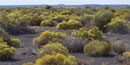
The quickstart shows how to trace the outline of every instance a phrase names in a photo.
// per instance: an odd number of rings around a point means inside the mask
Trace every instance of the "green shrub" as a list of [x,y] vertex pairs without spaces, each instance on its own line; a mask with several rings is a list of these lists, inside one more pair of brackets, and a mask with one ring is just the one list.
[[11,38],[12,44],[13,42],[13,47],[20,47],[22,43],[18,38]]
[[89,56],[104,56],[108,55],[111,49],[109,44],[108,43],[103,41],[99,41],[95,40],[96,41],[93,41],[88,44],[84,47],[84,53]]
[[109,24],[107,26],[110,31],[116,33],[124,34],[129,32],[128,29],[129,31],[129,27],[125,20],[121,19],[117,17],[118,18],[113,18]]
[[103,10],[100,11],[94,16],[92,24],[95,26],[99,27],[100,30],[105,31],[106,30],[106,26],[111,20],[114,16],[114,14],[110,11],[103,11],[105,10],[101,11]]
[[37,37],[33,39],[33,42],[38,44],[40,47],[40,45],[44,45],[50,42],[56,42],[61,40],[65,38],[66,36],[67,38],[67,34],[60,32],[54,32],[46,31],[42,33],[41,32],[40,36]]
[[101,40],[105,39],[105,37],[102,32],[103,31],[100,31],[98,27],[94,27],[92,28],[87,31],[83,29],[80,29],[80,31],[73,30],[72,35],[72,36],[76,37],[80,37],[86,42],[88,42],[92,40]]
[[77,65],[76,58],[73,56],[68,56],[68,57],[61,54],[57,54],[55,55],[46,55],[37,60],[36,61],[35,65]]
[[0,44],[0,59],[9,59],[13,57],[16,53],[16,49],[12,47],[7,46],[9,45],[4,44]]
[[43,54],[47,54],[60,53],[66,55],[67,55],[69,51],[68,50],[66,47],[62,46],[62,44],[60,43],[51,43],[53,42],[49,43],[45,45],[40,48],[40,55]]
[[65,29],[63,30],[72,29],[77,29],[81,27],[82,27],[82,26],[81,22],[73,20],[68,20],[70,21],[65,21],[61,23],[60,22],[57,26],[57,29]]
[[55,26],[56,24],[56,22],[50,19],[49,20],[45,20],[41,22],[41,26]]

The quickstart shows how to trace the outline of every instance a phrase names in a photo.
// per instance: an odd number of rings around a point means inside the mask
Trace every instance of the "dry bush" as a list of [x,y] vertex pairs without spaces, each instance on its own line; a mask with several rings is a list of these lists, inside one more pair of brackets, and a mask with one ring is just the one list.
[[122,43],[124,42],[122,42],[118,40],[119,41],[117,41],[113,40],[109,41],[109,43],[112,49],[112,52],[113,50],[116,55],[120,55],[125,51],[126,51],[125,45]]
[[77,59],[77,63],[79,64],[76,65],[90,65],[87,61],[79,59]]
[[68,37],[66,38],[61,42],[64,46],[68,48],[71,53],[78,52],[83,52],[83,50],[85,43],[80,37]]
[[[18,22],[17,24],[13,24],[13,25],[12,27],[10,23],[10,25],[6,25],[6,23],[4,29],[11,34],[16,35],[21,34],[34,33],[35,31],[34,30],[29,28],[27,24],[24,22]],[[9,23],[8,21],[7,23]]]

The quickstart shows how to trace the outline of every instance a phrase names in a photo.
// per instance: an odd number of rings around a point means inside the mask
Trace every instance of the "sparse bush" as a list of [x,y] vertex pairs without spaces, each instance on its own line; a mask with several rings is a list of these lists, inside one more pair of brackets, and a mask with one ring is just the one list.
[[78,59],[77,61],[78,65],[90,65],[89,62],[88,62],[85,60]]
[[37,37],[33,39],[33,42],[38,44],[40,47],[40,45],[44,45],[50,42],[57,42],[65,38],[66,36],[67,38],[67,34],[60,32],[54,32],[46,31],[42,33],[41,32],[40,36]]
[[68,57],[61,54],[57,54],[55,55],[46,55],[37,60],[36,61],[35,65],[77,65],[76,58],[73,56],[68,56]]
[[78,52],[83,52],[83,50],[85,43],[81,38],[77,37],[69,37],[65,38],[62,42],[63,46],[67,47],[67,50],[68,48],[71,53]]
[[117,17],[118,18],[113,18],[109,24],[107,26],[108,28],[111,32],[123,34],[128,33],[129,28],[128,25],[125,20],[121,19]]
[[109,44],[107,42],[95,40],[96,41],[93,41],[88,44],[84,47],[84,53],[89,56],[104,56],[108,55],[111,49]]
[[45,45],[40,48],[40,55],[43,54],[47,54],[60,53],[66,55],[69,53],[68,49],[65,47],[60,43],[51,43],[53,42],[49,43]]
[[20,47],[22,43],[18,38],[11,38],[11,40],[13,44],[12,46],[15,47]]
[[77,29],[83,26],[82,25],[79,21],[72,20],[68,20],[70,21],[65,21],[61,23],[60,22],[57,26],[57,29],[65,29],[63,30],[72,29]]
[[49,20],[45,20],[41,22],[41,26],[55,26],[56,24],[56,22],[50,19]]
[[9,45],[4,44],[0,44],[0,59],[11,59],[16,53],[16,49],[12,47],[7,46]]
[[113,50],[116,55],[121,55],[125,50],[126,52],[126,46],[122,43],[124,42],[118,41],[116,41],[113,39],[109,41],[109,43],[112,49],[112,52]]

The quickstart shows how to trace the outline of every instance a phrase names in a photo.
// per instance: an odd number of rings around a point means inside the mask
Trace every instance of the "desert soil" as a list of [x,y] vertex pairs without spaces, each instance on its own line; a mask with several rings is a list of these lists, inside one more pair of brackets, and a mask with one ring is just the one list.
[[[17,53],[15,57],[13,58],[15,59],[9,60],[2,60],[0,61],[0,65],[22,65],[23,63],[30,62],[35,62],[36,59],[38,59],[38,55],[37,52],[38,54],[38,49],[36,45],[32,42],[33,38],[39,36],[41,32],[44,32],[46,30],[56,31],[63,32],[67,33],[69,35],[71,34],[71,30],[65,30],[67,31],[61,30],[56,30],[56,28],[51,28],[45,27],[47,28],[40,27],[36,27],[36,26],[34,27],[30,27],[32,28],[38,31],[36,32],[38,33],[32,34],[26,34],[14,36],[11,35],[11,37],[18,38],[22,41],[23,45],[23,47],[17,48]],[[119,64],[118,64],[115,57],[91,57],[87,56],[82,53],[72,53],[71,55],[75,56],[76,58],[81,59],[86,61],[91,65],[102,65],[100,64],[104,63],[108,65],[121,65]],[[129,38],[130,40],[130,35],[122,35],[114,34],[116,35],[112,34],[104,34],[108,37],[107,39],[115,38],[119,38],[121,40],[125,42],[123,43],[127,43],[128,48],[126,49],[129,49],[130,45]]]

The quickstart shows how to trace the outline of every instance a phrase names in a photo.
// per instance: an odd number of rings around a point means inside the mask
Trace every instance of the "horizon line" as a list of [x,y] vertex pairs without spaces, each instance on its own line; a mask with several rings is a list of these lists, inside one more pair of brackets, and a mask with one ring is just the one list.
[[[130,5],[130,4],[2,4],[3,5]],[[0,4],[0,5],[1,5],[1,4]]]

